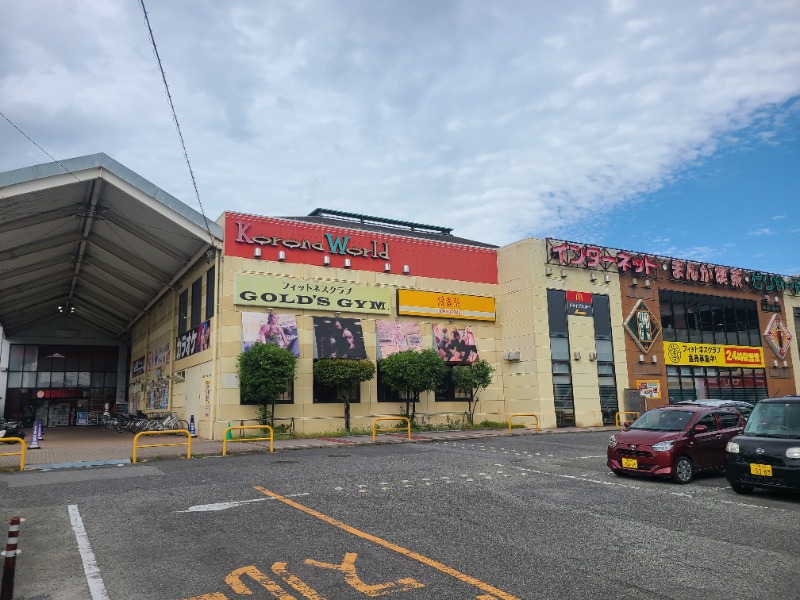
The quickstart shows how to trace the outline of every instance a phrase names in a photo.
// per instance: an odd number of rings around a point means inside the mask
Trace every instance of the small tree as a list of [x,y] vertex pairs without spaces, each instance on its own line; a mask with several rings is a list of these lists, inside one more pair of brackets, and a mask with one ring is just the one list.
[[361,360],[334,358],[321,358],[314,361],[313,372],[315,380],[322,385],[335,388],[338,399],[344,403],[344,410],[345,430],[350,432],[350,393],[354,386],[373,378],[375,373],[375,365],[368,360]]
[[406,416],[414,423],[416,403],[419,399],[422,392],[435,392],[444,377],[445,368],[444,363],[437,351],[431,348],[427,348],[420,351],[408,350],[394,353],[379,362],[379,367],[383,381],[388,387],[404,397],[406,405]]
[[[276,399],[288,390],[289,382],[295,379],[296,373],[297,359],[292,352],[273,344],[255,343],[251,348],[240,354],[237,360],[237,364],[239,371],[239,383],[241,399],[245,404],[261,404],[259,413],[262,418],[266,417],[269,425],[273,424]],[[267,403],[271,405],[267,410]]]
[[481,391],[492,383],[492,375],[495,369],[486,361],[482,359],[473,363],[469,366],[454,366],[452,372],[452,380],[455,386],[462,389],[469,395],[468,404],[468,421],[469,425],[474,425],[474,414]]

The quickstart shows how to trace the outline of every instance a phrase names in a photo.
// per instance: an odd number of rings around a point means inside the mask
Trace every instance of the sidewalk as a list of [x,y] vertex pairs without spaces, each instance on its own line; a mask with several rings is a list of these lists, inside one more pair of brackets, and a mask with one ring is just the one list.
[[[116,464],[128,464],[132,462],[134,434],[128,433],[118,433],[98,427],[45,428],[43,439],[38,442],[39,449],[29,449],[32,441],[30,431],[26,431],[25,443],[28,447],[25,457],[25,470],[40,470],[60,468],[75,468]],[[368,445],[509,437],[508,428],[487,430],[453,430],[412,432],[410,442],[405,432],[378,433],[375,443],[370,435],[278,440],[274,441],[274,452],[317,447],[346,447],[358,445]],[[184,436],[164,435],[153,436],[147,435],[138,438],[137,462],[167,459],[185,458],[187,453],[187,440]],[[197,438],[192,438],[191,451],[193,457],[222,455],[223,442]],[[269,442],[238,442],[230,439],[226,445],[226,455],[260,452],[269,452]],[[614,427],[570,428],[540,430],[538,434],[534,428],[514,428],[513,437],[554,433],[601,431],[614,431]],[[0,456],[0,471],[19,471],[20,456],[12,456]],[[21,451],[18,443],[0,443],[0,454]],[[150,444],[176,444],[168,446],[142,447]]]

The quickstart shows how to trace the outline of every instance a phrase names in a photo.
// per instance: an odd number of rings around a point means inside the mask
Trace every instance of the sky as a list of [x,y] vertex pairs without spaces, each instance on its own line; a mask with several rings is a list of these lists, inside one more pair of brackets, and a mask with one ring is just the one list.
[[259,215],[298,216],[324,208],[454,228],[453,235],[502,246],[527,237],[546,237],[787,275],[800,275],[800,4],[797,0],[543,1],[419,0],[143,1],[191,166],[190,174],[140,0],[0,0],[0,171],[103,152],[213,220],[227,210]]

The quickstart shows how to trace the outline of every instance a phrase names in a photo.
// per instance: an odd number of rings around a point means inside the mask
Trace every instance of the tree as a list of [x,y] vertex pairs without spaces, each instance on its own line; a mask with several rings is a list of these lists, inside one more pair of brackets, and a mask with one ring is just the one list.
[[[239,382],[241,401],[246,404],[261,404],[261,414],[268,413],[268,425],[273,425],[276,399],[288,390],[290,381],[294,380],[296,376],[297,359],[292,352],[273,344],[266,344],[257,342],[249,349],[238,356],[237,363],[239,371]],[[271,405],[270,410],[266,408],[267,402]]]
[[419,399],[422,392],[435,392],[444,377],[445,369],[444,363],[437,351],[431,348],[427,348],[420,351],[407,350],[394,353],[379,362],[379,367],[383,382],[391,389],[398,393],[405,399],[406,407],[406,416],[414,422],[415,406]]
[[337,398],[344,403],[345,431],[350,431],[350,399],[351,390],[357,385],[374,377],[375,371],[375,365],[368,360],[362,360],[335,358],[321,358],[314,361],[313,372],[315,380],[322,385],[336,388]]
[[474,412],[476,408],[480,392],[492,383],[492,375],[495,369],[485,360],[481,359],[473,363],[469,366],[454,366],[452,372],[452,381],[455,386],[462,389],[469,395],[468,404],[468,421],[469,425],[473,425],[474,421]]

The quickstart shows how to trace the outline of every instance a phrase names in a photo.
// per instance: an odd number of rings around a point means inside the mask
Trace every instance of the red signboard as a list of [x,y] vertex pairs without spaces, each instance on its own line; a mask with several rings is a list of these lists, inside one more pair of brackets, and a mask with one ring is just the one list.
[[[377,233],[290,220],[225,212],[225,255],[252,259],[260,255],[260,259],[274,261],[283,260],[288,263],[328,266],[334,268],[346,268],[346,260],[354,270],[384,272],[388,263],[390,273],[493,284],[498,282],[496,249],[408,237],[398,234]],[[404,273],[404,266],[408,266],[408,272]]]
[[567,314],[569,315],[586,316],[592,316],[593,314],[592,293],[582,292],[566,290]]

